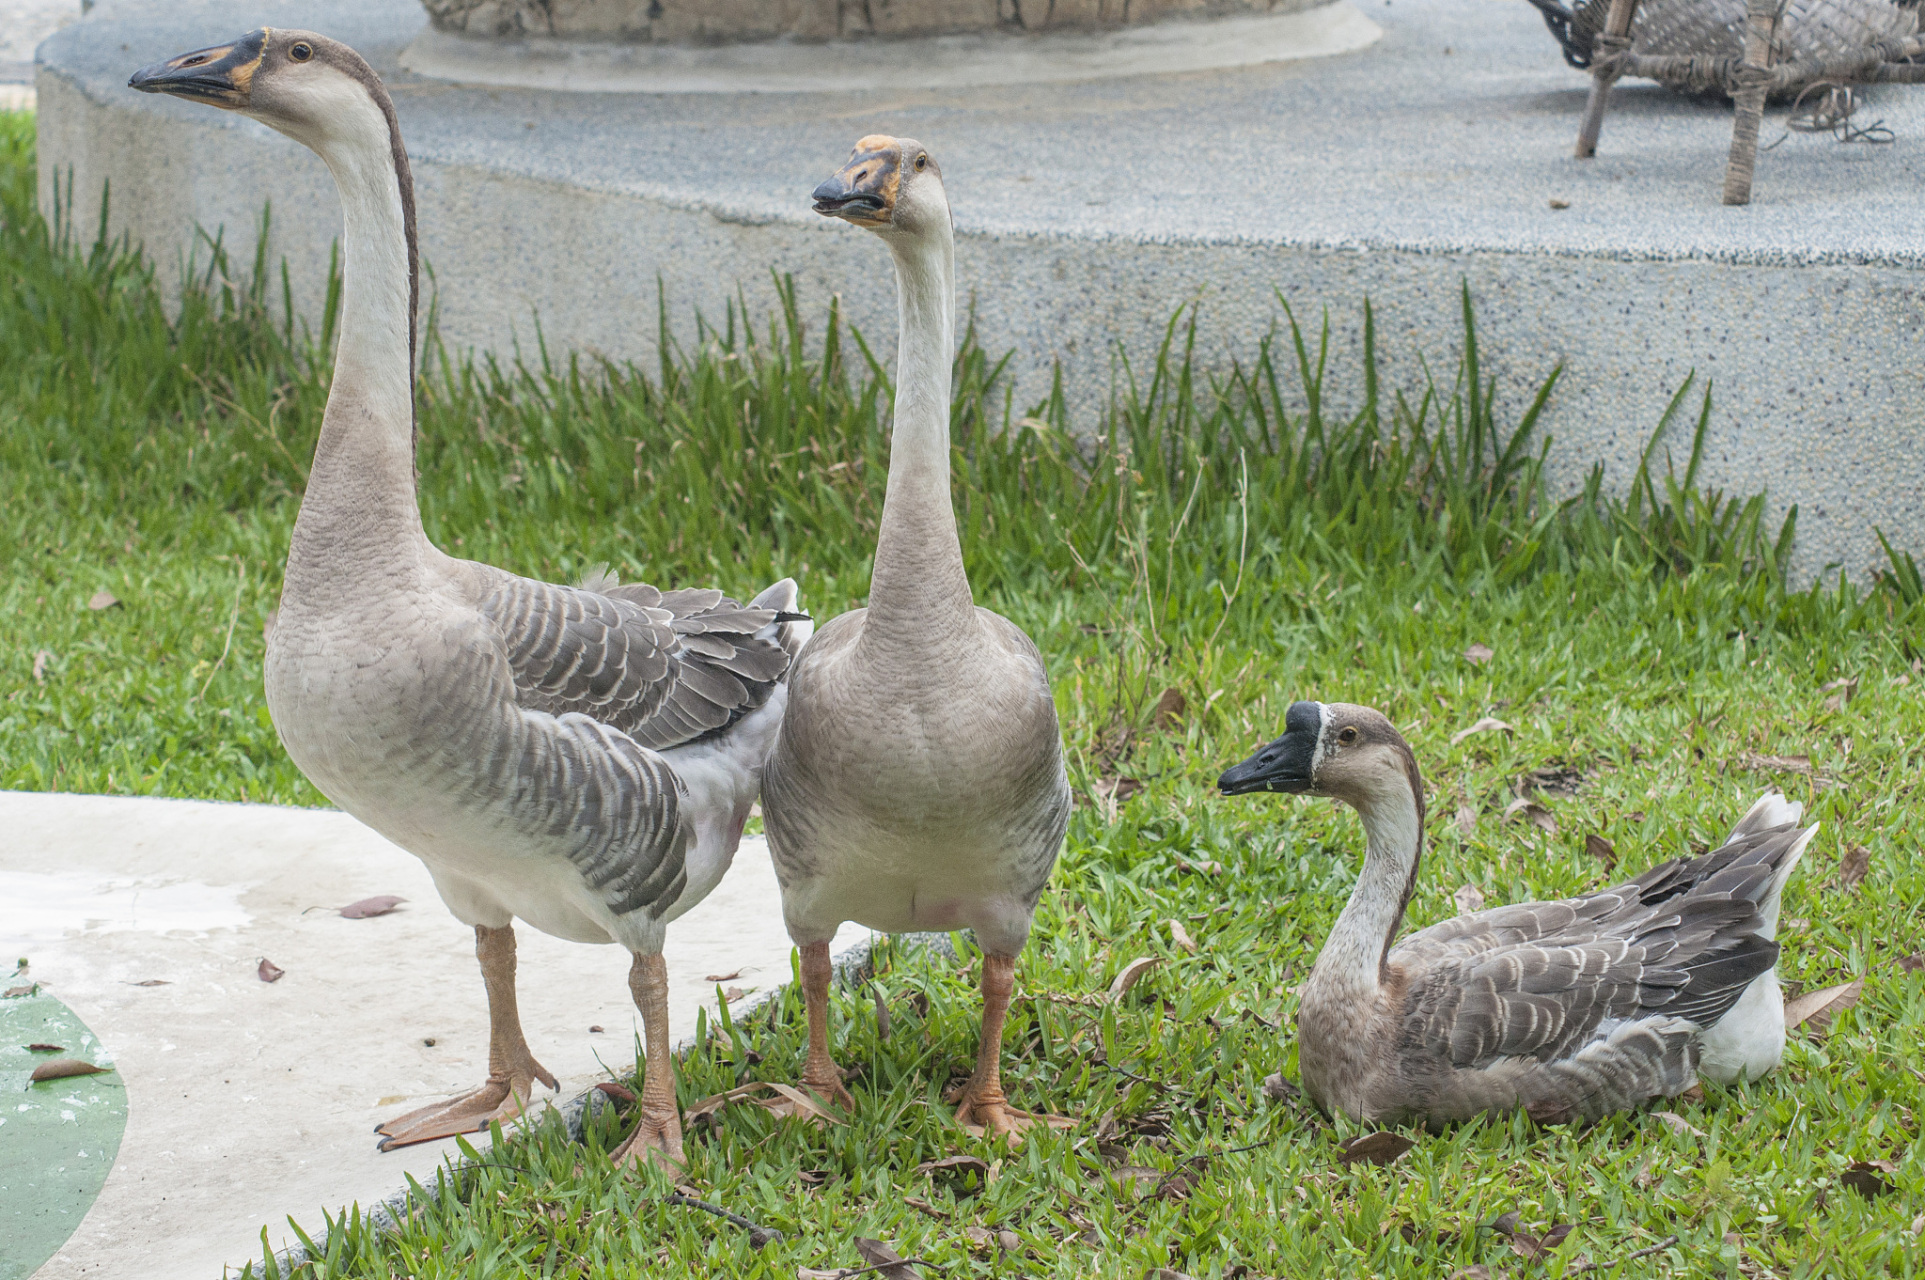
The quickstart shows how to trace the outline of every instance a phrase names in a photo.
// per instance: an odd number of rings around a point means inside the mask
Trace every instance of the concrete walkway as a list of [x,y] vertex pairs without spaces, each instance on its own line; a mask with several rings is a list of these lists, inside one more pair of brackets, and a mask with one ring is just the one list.
[[[486,1070],[485,1004],[470,933],[441,907],[422,864],[340,812],[111,797],[0,793],[0,956],[28,958],[30,980],[71,1009],[99,1038],[96,1061],[111,1061],[127,1095],[127,1123],[115,1165],[80,1228],[35,1275],[41,1280],[89,1276],[208,1280],[259,1256],[263,1226],[277,1249],[295,1243],[285,1219],[291,1214],[309,1230],[350,1202],[370,1204],[429,1174],[453,1149],[453,1140],[381,1155],[370,1133],[378,1121],[479,1082]],[[635,1060],[639,1023],[626,989],[627,957],[616,948],[569,945],[524,928],[519,933],[521,1011],[531,1046],[569,1097]],[[765,844],[748,839],[721,888],[669,932],[673,1035],[685,1037],[718,986],[766,990],[790,977],[790,952]],[[380,893],[408,899],[393,914],[351,921],[335,909]],[[262,958],[285,972],[271,985],[257,977]],[[838,949],[867,933],[848,926]]]

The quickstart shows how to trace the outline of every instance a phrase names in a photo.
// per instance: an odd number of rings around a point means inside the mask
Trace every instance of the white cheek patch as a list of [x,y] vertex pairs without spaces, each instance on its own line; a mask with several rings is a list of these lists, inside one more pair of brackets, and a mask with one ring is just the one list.
[[1319,704],[1319,725],[1312,758],[1312,780],[1314,785],[1315,774],[1324,761],[1334,754],[1334,744],[1327,744],[1326,740],[1330,719],[1328,705]]

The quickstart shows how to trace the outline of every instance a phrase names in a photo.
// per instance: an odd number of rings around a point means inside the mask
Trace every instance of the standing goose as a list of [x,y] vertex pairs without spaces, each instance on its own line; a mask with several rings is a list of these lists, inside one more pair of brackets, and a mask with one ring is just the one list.
[[1065,833],[1071,806],[1055,709],[1042,656],[1021,629],[972,601],[951,505],[949,424],[955,300],[953,226],[939,168],[923,146],[911,140],[872,135],[858,142],[850,162],[813,192],[816,211],[876,232],[893,254],[899,293],[900,339],[889,473],[868,605],[828,622],[797,661],[791,677],[789,707],[765,776],[763,810],[790,933],[800,948],[810,1048],[801,1082],[824,1096],[850,1103],[827,1043],[828,943],[844,920],[889,932],[973,928],[982,951],[983,1018],[976,1067],[960,1097],[958,1123],[1006,1136],[1041,1118],[1009,1107],[1000,1084],[1000,1040],[1014,981],[1014,966]]
[[1421,776],[1409,746],[1380,712],[1356,705],[1297,702],[1287,712],[1286,734],[1220,777],[1223,794],[1275,791],[1337,798],[1357,808],[1368,836],[1363,870],[1302,991],[1298,1016],[1300,1068],[1305,1089],[1322,1108],[1374,1123],[1421,1121],[1432,1127],[1520,1107],[1542,1123],[1589,1120],[1687,1090],[1700,1074],[1723,1084],[1758,1077],[1779,1065],[1785,1032],[1774,937],[1783,887],[1818,828],[1799,828],[1802,809],[1773,791],[1754,803],[1722,847],[1697,858],[1671,860],[1624,884],[1580,898],[1508,906],[1444,921],[1392,945],[1417,879],[1425,806]]
[[557,1086],[527,1047],[516,1012],[514,918],[576,943],[620,943],[634,954],[629,984],[646,1026],[646,1077],[639,1127],[615,1154],[624,1162],[646,1151],[679,1161],[682,1140],[668,1043],[665,926],[712,890],[734,854],[786,701],[782,678],[810,628],[794,608],[795,583],[781,581],[745,607],[711,589],[667,592],[602,576],[580,588],[547,584],[442,554],[425,536],[416,499],[413,401],[417,260],[411,175],[390,100],[377,76],[352,49],[311,32],[262,29],[224,45],[182,55],[134,74],[130,85],[248,114],[319,153],[337,182],[345,219],[344,305],[335,372],[264,664],[267,701],[289,756],[328,798],[424,861],[452,914],[473,928],[491,1013],[489,1075],[479,1089],[382,1124],[383,1149],[471,1131],[520,1115],[537,1082]]

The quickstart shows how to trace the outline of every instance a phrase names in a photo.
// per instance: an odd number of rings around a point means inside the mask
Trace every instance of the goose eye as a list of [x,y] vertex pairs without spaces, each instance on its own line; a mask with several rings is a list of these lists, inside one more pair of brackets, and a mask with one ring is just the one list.
[[313,50],[311,46],[304,42],[294,44],[288,54],[293,61],[302,62],[310,60],[313,55]]
[[914,162],[914,169],[920,172],[926,169],[928,159],[926,155],[919,155]]
[[1353,744],[1357,739],[1358,735],[1357,730],[1353,727],[1347,727],[1339,733],[1339,741],[1346,745]]

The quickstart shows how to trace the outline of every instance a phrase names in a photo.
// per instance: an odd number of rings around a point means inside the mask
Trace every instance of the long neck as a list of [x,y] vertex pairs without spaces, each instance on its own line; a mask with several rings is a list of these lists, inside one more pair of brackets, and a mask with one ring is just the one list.
[[892,241],[899,287],[900,339],[888,485],[875,558],[864,640],[869,644],[898,640],[925,649],[946,634],[958,634],[973,623],[973,602],[964,567],[950,494],[949,435],[955,306],[953,234],[946,223],[929,233]]
[[325,160],[336,182],[344,214],[344,281],[340,334],[330,394],[289,561],[289,586],[327,576],[341,563],[377,565],[417,561],[425,542],[415,490],[413,386],[417,271],[411,176],[386,97],[371,87],[368,99],[331,121],[325,132],[304,140]]
[[[1413,770],[1409,779],[1390,779],[1370,794],[1354,800],[1367,834],[1367,851],[1361,873],[1314,966],[1309,983],[1317,998],[1359,999],[1376,994],[1385,978],[1385,959],[1399,927],[1415,885],[1421,854],[1423,807],[1420,783]],[[1312,990],[1306,990],[1305,1000],[1313,998]]]

